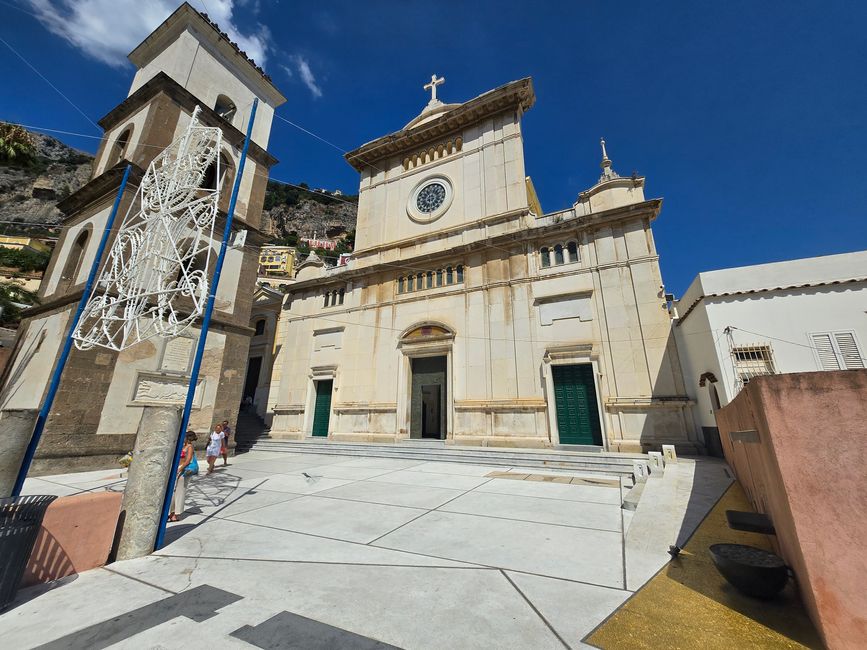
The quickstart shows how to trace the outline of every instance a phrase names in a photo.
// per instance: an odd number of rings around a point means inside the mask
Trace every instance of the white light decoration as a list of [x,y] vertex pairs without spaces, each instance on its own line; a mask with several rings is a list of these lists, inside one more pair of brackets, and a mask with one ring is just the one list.
[[222,134],[221,129],[199,125],[198,118],[201,109],[197,106],[185,133],[151,162],[114,241],[95,288],[88,301],[73,336],[77,348],[83,350],[99,346],[119,351],[155,336],[174,337],[186,330],[204,311],[207,301],[213,230],[218,207],[222,171],[220,161]]

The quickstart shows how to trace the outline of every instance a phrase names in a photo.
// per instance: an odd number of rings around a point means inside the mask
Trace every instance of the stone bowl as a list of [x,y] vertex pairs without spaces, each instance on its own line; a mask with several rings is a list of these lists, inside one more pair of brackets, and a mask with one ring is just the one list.
[[755,547],[738,544],[715,544],[709,547],[709,551],[716,568],[725,579],[741,592],[749,596],[762,599],[770,599],[777,595],[785,586],[789,578],[788,568],[778,555]]

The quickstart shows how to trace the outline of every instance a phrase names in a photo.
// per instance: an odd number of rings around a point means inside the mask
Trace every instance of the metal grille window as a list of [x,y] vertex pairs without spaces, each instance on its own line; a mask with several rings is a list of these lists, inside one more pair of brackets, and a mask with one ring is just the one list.
[[770,345],[754,345],[752,346],[741,346],[732,348],[732,355],[739,383],[746,384],[754,377],[775,374],[775,370]]
[[811,335],[811,340],[817,352],[822,370],[861,369],[865,368],[865,360],[859,349],[853,332],[836,332],[816,333]]

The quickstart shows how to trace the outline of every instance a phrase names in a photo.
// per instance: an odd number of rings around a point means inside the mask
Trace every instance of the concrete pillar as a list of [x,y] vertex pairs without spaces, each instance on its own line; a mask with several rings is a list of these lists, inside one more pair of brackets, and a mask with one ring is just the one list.
[[145,407],[138,430],[123,500],[121,514],[123,525],[117,552],[117,560],[132,559],[148,555],[152,552],[158,530],[166,487],[181,420],[181,411],[177,406],[165,407]]
[[0,498],[9,497],[13,488],[23,459],[34,429],[38,413],[36,409],[11,409],[0,412]]

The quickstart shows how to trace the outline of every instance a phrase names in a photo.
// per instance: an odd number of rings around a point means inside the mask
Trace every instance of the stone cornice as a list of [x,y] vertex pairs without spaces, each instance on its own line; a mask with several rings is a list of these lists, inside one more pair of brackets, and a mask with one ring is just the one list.
[[[129,183],[127,187],[131,189],[137,188],[144,174],[143,170],[133,163],[124,160],[89,182],[66,199],[57,204],[58,209],[66,215],[61,223],[68,225],[81,218],[80,213],[90,206],[99,201],[103,201],[119,187],[126,165],[132,165]],[[248,231],[248,244],[257,247],[271,239],[270,235],[236,215],[233,219],[234,231],[244,229]],[[227,215],[224,211],[218,210],[214,226],[215,235],[221,233],[225,226]]]
[[429,241],[434,241],[469,230],[490,225],[500,224],[513,219],[520,218],[529,213],[529,208],[519,208],[514,210],[487,216],[462,224],[426,233],[422,235],[401,239],[355,251],[353,255],[353,259],[358,259],[393,249],[398,249],[411,245],[415,245]]
[[[30,307],[22,313],[22,319],[29,319],[62,311],[68,307],[73,307],[78,304],[84,292],[84,287],[82,286],[72,291]],[[254,335],[254,329],[248,325],[241,325],[226,318],[224,313],[215,309],[212,318],[210,328],[240,334],[250,337]],[[194,328],[200,326],[200,322],[193,325]],[[178,310],[179,314],[186,315],[182,310]]]
[[[246,135],[232,125],[166,74],[160,72],[119,104],[97,122],[106,132],[125,120],[158,94],[162,92],[191,114],[197,105],[201,107],[200,118],[201,123],[207,126],[220,128],[226,141],[238,149],[242,148]],[[259,145],[251,140],[248,153],[257,163],[269,168],[279,161]]]
[[535,97],[531,78],[527,77],[504,85],[481,95],[441,115],[435,119],[415,127],[405,128],[399,131],[367,143],[345,155],[345,159],[359,172],[382,158],[416,148],[435,138],[439,137],[491,115],[513,108],[520,108],[523,112],[532,107],[535,101]]
[[137,187],[144,175],[144,171],[135,164],[124,160],[88,182],[78,190],[65,199],[59,202],[56,207],[65,215],[64,224],[69,216],[78,213],[88,206],[104,198],[109,194],[115,192],[120,185],[125,171],[126,165],[130,164],[132,168],[127,186]]
[[[497,248],[507,245],[513,245],[548,237],[567,231],[584,230],[621,221],[646,216],[651,220],[659,213],[663,199],[653,199],[644,202],[580,217],[573,217],[550,224],[510,231],[497,236],[451,247],[435,254],[426,254],[380,262],[357,268],[350,267],[334,275],[312,278],[293,283],[287,293],[306,290],[313,286],[320,287],[341,284],[349,280],[371,275],[395,268],[408,268],[426,262],[433,264],[490,247]],[[446,234],[474,229],[494,223],[523,218],[528,213],[526,208],[484,218],[449,230],[427,234],[422,238],[402,240],[385,246],[358,251],[356,255],[372,254],[429,239],[433,240],[440,239]],[[658,255],[647,255],[626,260],[596,265],[592,268],[603,268],[619,266],[640,261],[658,259]]]

